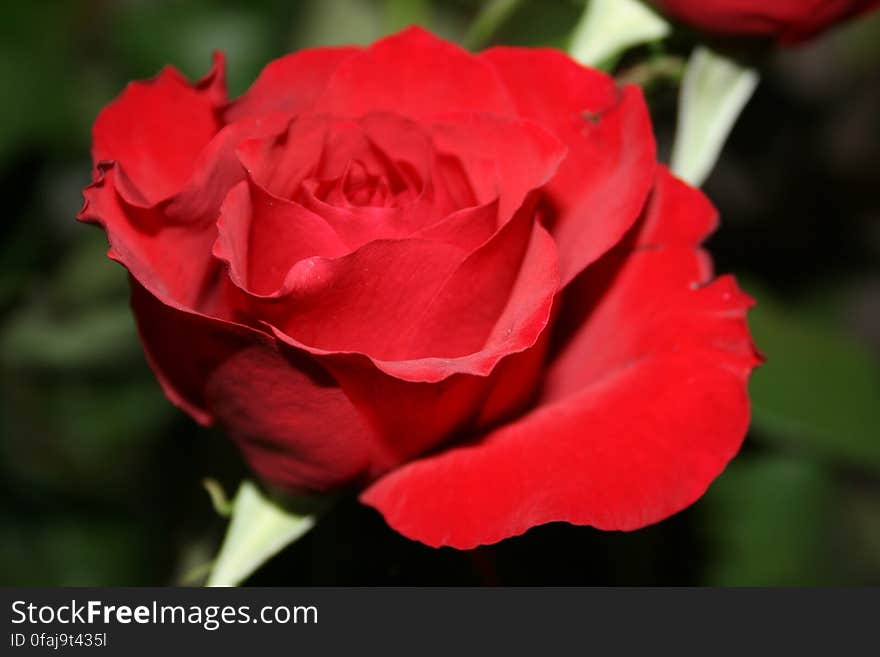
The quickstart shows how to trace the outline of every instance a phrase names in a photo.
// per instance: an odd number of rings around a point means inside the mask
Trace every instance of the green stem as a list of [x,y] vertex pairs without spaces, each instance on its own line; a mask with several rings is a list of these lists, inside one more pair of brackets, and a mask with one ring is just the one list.
[[758,72],[732,59],[699,45],[695,50],[688,61],[679,98],[678,119],[671,161],[672,170],[682,178],[693,185],[701,186],[711,172],[736,121],[757,87],[759,80]]
[[267,494],[255,484],[249,481],[243,481],[233,501],[231,518],[224,540],[207,581],[206,586],[237,586],[277,553],[306,534],[314,525],[318,517],[329,505],[329,500],[308,501],[303,510],[293,510]]

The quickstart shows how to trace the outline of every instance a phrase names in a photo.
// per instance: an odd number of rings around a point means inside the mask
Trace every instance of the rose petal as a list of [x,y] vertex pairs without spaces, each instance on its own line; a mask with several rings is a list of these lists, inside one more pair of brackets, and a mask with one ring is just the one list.
[[182,224],[168,221],[162,206],[140,207],[127,203],[117,191],[117,181],[122,171],[111,165],[94,183],[84,190],[85,203],[77,219],[82,221],[100,224],[106,232],[110,246],[108,256],[124,265],[135,278],[160,297],[191,307],[199,306],[204,299],[213,295],[217,288],[217,278],[211,275],[216,266],[205,256],[215,238],[214,228],[200,224]]
[[259,296],[278,295],[288,272],[295,263],[303,259],[316,256],[334,258],[344,255],[349,250],[324,219],[293,203],[279,201],[247,179],[241,182],[230,191],[223,203],[217,223],[218,237],[213,250],[215,256],[228,264],[232,281],[245,292]]
[[[737,451],[746,432],[749,414],[746,380],[757,360],[744,320],[750,301],[728,276],[705,286],[706,259],[691,246],[680,243],[707,228],[705,199],[692,190],[689,214],[681,210],[670,218],[674,226],[658,226],[658,208],[638,227],[650,233],[643,242],[637,229],[629,247],[622,245],[588,270],[564,295],[562,309],[589,308],[589,314],[558,352],[539,403],[531,413],[488,434],[477,443],[420,459],[388,474],[363,493],[361,500],[379,510],[395,530],[429,545],[469,548],[519,534],[540,523],[563,521],[606,529],[632,530],[663,519],[694,502]],[[686,193],[681,189],[661,189],[682,184],[660,175],[658,199]]]
[[510,114],[512,109],[509,97],[492,68],[461,48],[418,27],[412,27],[376,42],[357,56],[347,59],[334,72],[323,95],[313,108],[313,112],[350,117],[378,111],[389,111],[405,116],[421,118],[452,112],[479,112]]
[[78,216],[79,220],[101,225],[107,233],[110,249],[109,256],[123,264],[137,280],[162,300],[207,312],[217,303],[219,265],[210,252],[217,235],[215,223],[221,203],[229,188],[244,177],[245,173],[234,152],[234,145],[243,140],[279,130],[283,125],[276,114],[262,119],[242,121],[222,129],[197,157],[189,180],[178,193],[156,204],[147,203],[146,199],[133,200],[121,169],[113,163],[104,163],[99,168],[99,176],[84,192],[84,205]]
[[556,175],[566,158],[566,148],[554,135],[542,126],[529,120],[474,114],[437,119],[430,128],[437,152],[458,158],[479,204],[487,203],[495,199],[499,200],[499,216],[502,222],[507,220],[522,206],[529,192],[542,187]]
[[[368,114],[357,119],[335,119],[327,117],[296,117],[283,135],[247,142],[238,147],[240,160],[255,182],[277,198],[297,200],[332,226],[352,251],[373,240],[401,238],[444,230],[439,225],[448,213],[464,209],[453,206],[455,195],[477,205],[487,205],[497,200],[496,228],[509,219],[523,203],[528,193],[550,181],[565,155],[565,148],[554,136],[535,123],[521,119],[480,115],[448,116],[422,126],[396,116],[385,114]],[[343,175],[353,161],[373,175],[387,180],[392,189],[421,184],[413,200],[389,207],[335,205],[317,197],[311,179],[332,180]]]
[[447,350],[452,355],[472,355],[471,360],[487,362],[501,355],[518,352],[534,344],[548,322],[553,299],[559,286],[555,243],[543,226],[534,221],[534,203],[525,205],[517,216],[492,239],[465,260],[421,310],[418,322],[400,326],[397,337],[401,345],[406,345],[406,353],[438,355]]
[[177,192],[190,177],[197,157],[221,127],[216,115],[217,106],[225,100],[224,59],[217,54],[212,72],[194,86],[172,67],[167,67],[156,77],[148,81],[130,83],[119,97],[104,108],[97,117],[93,130],[93,158],[96,168],[99,162],[114,161],[121,166],[132,187],[132,196],[143,199],[151,205]]
[[[260,316],[266,317],[280,339],[318,356],[342,352],[366,355],[379,370],[409,382],[438,382],[457,373],[487,376],[503,357],[529,349],[536,343],[550,319],[553,299],[558,289],[558,271],[555,264],[555,243],[543,227],[533,219],[534,201],[530,202],[488,242],[465,258],[452,245],[416,240],[373,242],[344,258],[328,261],[318,258],[301,261],[284,281],[287,294],[276,307],[269,303],[261,307]],[[460,355],[442,355],[452,349],[466,352]],[[381,276],[366,275],[377,271]]]
[[361,51],[358,47],[344,46],[307,49],[287,55],[271,62],[265,67],[256,80],[244,94],[229,104],[224,113],[224,120],[229,123],[248,117],[257,117],[274,112],[285,112],[288,116],[301,113],[309,108],[322,93],[334,71],[344,62]]
[[147,358],[169,399],[204,425],[219,421],[243,451],[247,460],[261,477],[293,489],[320,491],[344,485],[366,475],[375,449],[372,431],[332,377],[306,354],[280,349],[275,340],[265,334],[238,325],[187,312],[162,303],[132,279],[132,305]]
[[368,478],[372,480],[401,465],[410,459],[442,444],[460,433],[467,433],[474,425],[484,401],[500,380],[494,376],[483,377],[456,373],[439,382],[426,383],[406,380],[385,373],[366,357],[350,354],[332,354],[320,360],[341,384],[347,396],[369,422],[378,447],[374,449]]
[[413,237],[452,244],[467,252],[473,251],[479,246],[490,239],[497,229],[499,224],[498,200],[496,199],[487,203],[464,208],[453,212],[439,221],[415,233]]
[[[553,401],[600,381],[616,369],[641,360],[648,354],[666,349],[676,354],[686,351],[691,356],[704,349],[713,350],[727,345],[741,347],[741,354],[750,359],[753,355],[744,318],[744,308],[751,303],[746,296],[731,290],[732,280],[722,279],[709,286],[716,294],[700,291],[712,278],[711,258],[696,246],[716,225],[717,213],[702,193],[673,177],[665,168],[661,168],[644,217],[618,248],[592,267],[573,283],[562,298],[554,346],[557,356],[546,376],[543,392],[543,401]],[[695,313],[707,312],[699,304],[704,297],[710,302],[720,297],[719,309],[731,307],[730,312],[719,310],[719,314],[693,317]]]
[[[522,352],[506,357],[486,376],[455,373],[438,382],[407,381],[384,372],[365,356],[354,354],[332,354],[315,357],[341,385],[347,396],[366,420],[373,431],[370,467],[366,479],[373,480],[414,457],[441,446],[459,435],[469,435],[479,427],[508,416],[522,406],[534,392],[539,378],[533,375],[545,352],[544,339]],[[282,479],[274,479],[275,483],[282,486],[290,485]]]
[[[333,228],[351,251],[373,240],[402,238],[412,235],[424,224],[430,224],[439,219],[444,208],[436,203],[432,185],[432,160],[434,155],[430,137],[423,128],[406,119],[386,114],[370,114],[355,120],[326,117],[298,117],[291,121],[286,132],[270,139],[245,142],[238,150],[239,158],[254,182],[279,199],[294,200],[321,217]],[[353,165],[384,181],[394,193],[409,192],[401,203],[388,206],[356,206],[349,203],[335,205],[322,199],[316,194],[317,182],[340,180],[350,171]]]
[[600,72],[582,67],[559,51],[500,47],[485,51],[480,57],[496,69],[513,97],[519,114],[551,129],[568,148],[568,155],[547,190],[557,211],[550,227],[559,247],[560,269],[564,285],[614,245],[635,222],[651,187],[655,168],[655,145],[648,112],[640,91],[631,85],[618,90],[613,79]]
[[377,358],[393,360],[405,356],[399,336],[401,329],[415,320],[458,266],[465,254],[455,246],[423,240],[376,240],[343,257],[334,259],[314,257],[299,261],[287,275],[282,296],[275,300],[265,302],[257,314],[292,338],[297,346],[313,347],[322,352],[358,352]]

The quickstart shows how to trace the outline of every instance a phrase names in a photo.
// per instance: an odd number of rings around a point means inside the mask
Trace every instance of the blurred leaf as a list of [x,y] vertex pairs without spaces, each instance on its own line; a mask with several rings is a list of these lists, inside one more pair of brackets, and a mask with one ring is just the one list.
[[56,2],[52,3],[6,3],[0,27],[0,76],[5,90],[4,102],[0,104],[0,163],[17,148],[28,142],[50,144],[53,148],[78,142],[75,114],[66,109],[74,105],[79,91],[71,69],[74,38],[70,26],[78,21],[82,8],[79,3]]
[[4,585],[23,586],[93,586],[128,585],[150,582],[149,575],[155,568],[143,530],[130,520],[97,518],[93,515],[82,517],[69,512],[63,517],[41,515],[39,523],[2,516],[4,530],[0,535],[0,576]]
[[776,456],[743,457],[734,460],[712,486],[699,506],[711,546],[704,584],[716,586],[809,586],[837,581],[840,566],[832,558],[828,524],[835,511],[833,482],[821,467],[806,461]]
[[228,78],[231,96],[235,96],[247,87],[268,59],[282,54],[274,51],[271,36],[272,23],[248,7],[219,7],[201,2],[169,2],[165,3],[133,3],[119,6],[116,10],[112,33],[115,49],[130,68],[128,76],[132,78],[142,78],[154,75],[166,64],[174,64],[192,79],[202,76],[209,68],[212,51],[221,50],[227,54]]
[[367,0],[324,0],[320,2],[310,3],[297,30],[298,42],[301,47],[309,47],[356,44],[367,45],[385,34],[387,26],[379,2]]
[[485,39],[495,43],[518,46],[546,46],[564,50],[568,48],[572,31],[583,12],[583,0],[571,2],[538,2],[533,0],[519,2],[493,27],[493,31]]
[[388,17],[389,32],[395,32],[411,25],[420,25],[424,27],[429,27],[429,2],[426,0],[386,0],[386,9]]
[[809,311],[781,308],[768,294],[757,292],[758,303],[748,317],[755,343],[767,356],[767,362],[754,373],[750,386],[756,439],[797,448],[834,461],[858,467],[880,468],[880,368],[870,352],[834,325],[816,320]]
[[27,376],[20,372],[12,377],[0,379],[0,462],[0,474],[11,480],[61,491],[75,491],[100,500],[110,487],[117,496],[139,485],[141,481],[132,473],[143,473],[149,452],[161,438],[175,412],[147,371],[140,372],[124,365],[120,381],[95,382],[84,372],[63,377]]
[[499,28],[517,9],[523,0],[489,0],[484,5],[472,23],[464,39],[465,47],[475,50],[485,47]]
[[232,515],[224,541],[207,582],[207,586],[237,586],[274,555],[309,531],[315,524],[315,514],[302,515],[288,510],[269,498],[251,481],[243,481],[233,501]]
[[126,271],[118,264],[107,257],[108,244],[104,231],[81,226],[82,230],[78,233],[75,247],[53,276],[52,283],[53,300],[67,308],[86,308],[116,300],[118,306],[127,306],[129,285]]
[[115,363],[131,355],[135,350],[137,342],[133,319],[128,304],[113,304],[94,309],[71,318],[60,319],[53,317],[47,308],[37,307],[21,311],[0,334],[0,360],[8,365],[54,369],[90,367]]
[[679,97],[677,126],[671,161],[672,170],[680,177],[696,186],[700,186],[711,172],[738,117],[758,85],[759,77],[757,72],[702,46],[698,46],[693,52],[687,65]]
[[569,51],[573,58],[588,66],[598,67],[612,60],[629,48],[665,38],[671,31],[670,25],[648,6],[639,0],[588,0],[586,8],[574,31]]
[[840,509],[845,532],[843,541],[849,557],[846,566],[852,581],[872,585],[880,585],[880,486],[880,482],[866,483],[859,485],[850,485],[844,488]]
[[0,246],[0,304],[0,308],[13,303],[26,289],[34,275],[34,271],[47,250],[48,228],[45,222],[33,221],[31,216],[25,216],[23,220],[19,220],[8,226],[8,230]]
[[873,71],[880,62],[880,12],[875,12],[843,24],[829,35],[830,39],[835,39],[841,42],[846,67],[860,69],[866,71]]

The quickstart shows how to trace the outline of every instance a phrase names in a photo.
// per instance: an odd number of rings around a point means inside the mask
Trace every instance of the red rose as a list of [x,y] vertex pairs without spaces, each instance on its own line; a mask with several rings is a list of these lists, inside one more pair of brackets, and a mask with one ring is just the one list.
[[351,485],[401,533],[429,544],[465,548],[510,537],[540,523],[561,520],[609,529],[633,529],[662,519],[695,501],[739,448],[748,424],[747,375],[757,362],[744,319],[750,301],[728,276],[712,281],[711,260],[697,245],[715,225],[715,212],[704,196],[657,166],[651,125],[641,93],[550,49],[494,48],[475,56],[416,28],[363,48],[324,48],[301,51],[272,62],[244,96],[227,103],[220,58],[208,76],[192,86],[170,68],[150,82],[132,84],[98,116],[94,131],[95,176],[79,218],[105,227],[111,255],[131,272],[133,306],[147,356],[168,397],[200,422],[224,425],[262,479],[290,489],[318,491]]
[[705,31],[718,34],[769,37],[777,40],[783,44],[792,44],[804,41],[840,22],[880,7],[880,0],[654,0],[657,5],[672,16]]

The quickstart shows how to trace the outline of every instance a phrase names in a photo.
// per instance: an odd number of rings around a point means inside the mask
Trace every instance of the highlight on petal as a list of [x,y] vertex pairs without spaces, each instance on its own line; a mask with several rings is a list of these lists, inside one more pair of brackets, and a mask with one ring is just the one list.
[[[553,362],[541,395],[532,412],[495,430],[474,443],[417,460],[381,478],[362,494],[362,501],[378,509],[395,530],[429,545],[468,548],[517,535],[536,525],[558,520],[605,529],[632,530],[661,520],[694,502],[738,450],[748,425],[749,411],[746,383],[750,371],[758,362],[744,318],[751,301],[728,276],[708,284],[707,260],[689,241],[709,227],[704,197],[662,172],[658,178],[658,191],[644,221],[618,246],[568,288],[560,306],[582,316],[560,319],[563,331],[552,351]],[[661,216],[663,201],[673,195],[690,196],[687,213]]]

